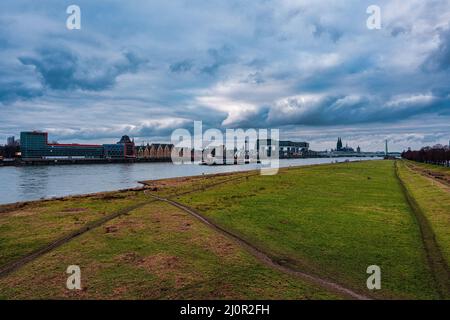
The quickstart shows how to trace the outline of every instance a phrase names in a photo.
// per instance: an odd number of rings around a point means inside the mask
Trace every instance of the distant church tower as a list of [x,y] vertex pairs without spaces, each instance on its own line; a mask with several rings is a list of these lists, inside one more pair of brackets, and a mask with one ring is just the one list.
[[339,151],[343,150],[342,149],[342,141],[340,137],[338,137],[337,146],[336,150]]

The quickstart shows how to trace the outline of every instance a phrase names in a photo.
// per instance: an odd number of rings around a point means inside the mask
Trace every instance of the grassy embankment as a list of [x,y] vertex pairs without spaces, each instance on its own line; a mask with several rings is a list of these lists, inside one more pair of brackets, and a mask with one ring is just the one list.
[[130,192],[116,193],[100,194],[89,197],[82,197],[66,198],[59,200],[38,202],[38,201],[16,205],[6,205],[0,206],[0,266],[19,258],[49,243],[62,236],[108,215],[114,212],[143,201],[148,201],[142,193]]
[[441,166],[437,165],[430,164],[417,162],[407,160],[403,160],[406,164],[415,166],[423,169],[427,169],[431,170],[435,172],[441,173],[446,175],[450,175],[450,167]]
[[[67,197],[56,200],[37,201],[7,205],[0,205],[0,266],[4,265],[36,250],[63,236],[109,216],[121,210],[126,210],[136,205],[148,203],[153,200],[141,191],[126,191],[124,192],[109,192],[83,196]],[[194,189],[201,189],[211,183],[206,175],[200,177],[161,180],[155,182],[155,187],[161,195],[188,192]],[[214,176],[214,184],[232,178],[227,174]],[[234,178],[247,173],[238,173]]]
[[378,297],[393,298],[418,298],[431,299],[439,297],[427,261],[417,222],[407,202],[395,173],[393,161],[371,161],[367,162],[317,166],[284,170],[277,176],[259,176],[231,185],[222,186],[200,193],[178,197],[179,201],[197,209],[214,221],[294,266],[329,278],[352,287],[361,292],[366,292],[366,268],[370,265],[379,265],[382,270],[382,290],[375,293]]
[[[366,162],[284,169],[277,176],[253,176],[178,197],[179,201],[196,208],[218,224],[250,241],[279,259],[302,270],[328,278],[366,294],[366,267],[375,263],[382,268],[382,289],[375,295],[388,298],[438,298],[436,287],[429,269],[418,226],[395,175],[393,161],[372,161]],[[0,298],[254,298],[303,299],[338,298],[335,294],[264,266],[237,244],[212,230],[185,213],[164,203],[151,202],[78,237],[7,276],[0,279]],[[121,193],[108,193],[109,200],[99,200],[94,197],[45,202],[8,211],[0,215],[0,235],[9,244],[0,246],[0,258],[9,261],[35,249],[34,238],[40,239],[40,245],[77,226],[73,221],[86,213],[83,223],[132,203],[150,201],[149,197],[142,192],[132,192],[123,197]],[[152,191],[161,197],[200,188],[216,181],[230,179],[229,174],[216,177],[203,177],[158,183]],[[65,269],[72,264],[81,265],[83,291],[74,293],[65,289]]]
[[[66,298],[85,299],[210,299],[338,299],[338,295],[293,277],[271,269],[262,264],[234,242],[217,233],[182,211],[162,202],[151,202],[80,236],[12,273],[0,279],[0,299]],[[26,206],[3,214],[0,226],[7,231],[3,236],[9,240],[9,246],[0,247],[0,255],[4,260],[13,258],[10,252],[21,248],[22,254],[34,250],[37,246],[26,239],[16,238],[18,244],[14,245],[14,235],[25,236],[27,231],[33,232],[31,239],[41,232],[40,243],[53,240],[67,222],[72,226],[71,219],[65,220],[69,207],[72,212],[86,213],[83,209],[99,205],[95,196],[79,199],[67,199],[63,201],[50,201],[39,204],[36,209]],[[173,192],[185,192],[229,179],[229,175],[221,175],[211,179],[203,177],[156,183],[158,192],[166,196]],[[116,193],[107,194],[108,199],[101,202],[111,210],[122,205],[129,205],[128,201],[153,201],[145,192],[133,192],[124,194]],[[80,265],[82,272],[82,291],[69,291],[64,287],[68,276],[65,272],[68,265]],[[25,225],[19,217],[28,217]],[[99,211],[104,212],[106,207],[99,207]],[[80,216],[77,221],[83,221]]]
[[[436,240],[446,261],[447,265],[450,265],[450,188],[430,178],[424,176],[408,167],[409,162],[399,162],[399,170],[400,176],[405,183],[408,190],[413,197],[431,226],[434,232]],[[438,172],[448,172],[450,175],[450,169],[438,166],[418,164],[419,166]]]

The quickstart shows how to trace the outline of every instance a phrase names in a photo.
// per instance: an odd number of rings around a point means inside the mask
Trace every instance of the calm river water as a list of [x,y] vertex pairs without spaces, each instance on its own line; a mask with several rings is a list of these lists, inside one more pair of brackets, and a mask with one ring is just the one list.
[[[170,163],[137,163],[133,164],[106,164],[84,165],[38,166],[10,167],[0,167],[0,204],[9,203],[70,195],[82,194],[106,191],[111,191],[139,186],[137,181],[206,174],[249,170],[260,168],[257,164],[229,166],[204,166],[195,164],[189,165],[174,165]],[[280,167],[296,166],[346,161],[373,160],[378,158],[320,158],[316,159],[298,159],[280,160]]]

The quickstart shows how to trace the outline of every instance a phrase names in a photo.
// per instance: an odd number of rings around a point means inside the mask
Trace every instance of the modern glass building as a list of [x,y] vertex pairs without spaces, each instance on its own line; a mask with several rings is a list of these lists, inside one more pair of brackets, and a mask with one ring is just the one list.
[[119,142],[115,144],[94,145],[84,144],[48,144],[48,133],[44,132],[33,131],[31,132],[21,132],[21,143],[22,159],[103,159],[101,158],[113,159],[136,158],[135,146],[134,142],[127,136],[123,136]]
[[103,145],[104,149],[104,153],[106,158],[124,158],[125,156],[125,146],[122,144],[105,144]]
[[34,131],[32,132],[21,132],[21,150],[23,159],[96,159],[104,157],[104,150],[103,146],[99,145],[75,144],[48,144],[48,133]]
[[21,132],[20,136],[21,140],[21,148],[22,158],[41,158],[47,154],[47,148],[48,134],[45,132]]
[[130,136],[124,135],[126,136],[122,136],[121,140],[115,144],[103,144],[105,156],[107,158],[136,158],[136,150],[134,142],[128,137]]

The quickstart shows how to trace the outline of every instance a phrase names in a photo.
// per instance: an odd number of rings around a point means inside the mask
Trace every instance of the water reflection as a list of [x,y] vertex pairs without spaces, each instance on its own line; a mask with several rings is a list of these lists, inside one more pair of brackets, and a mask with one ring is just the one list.
[[16,169],[18,173],[17,184],[18,191],[22,194],[22,198],[27,199],[38,199],[47,196],[46,190],[49,190],[49,167],[18,167],[14,169]]
[[[0,203],[8,203],[60,196],[108,191],[139,186],[138,181],[156,179],[226,172],[249,170],[258,168],[258,164],[231,166],[175,165],[168,163],[137,163],[135,164],[107,164],[85,165],[39,166],[15,167],[0,167]],[[359,158],[322,158],[318,159],[303,159],[281,160],[279,165],[283,167],[327,163],[337,161],[341,162],[346,160],[353,161],[362,160]],[[371,158],[363,160],[372,160],[377,158]]]

